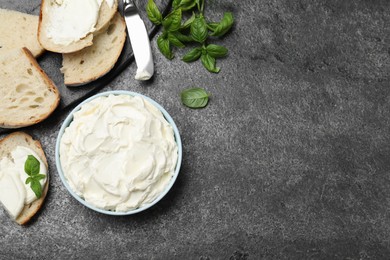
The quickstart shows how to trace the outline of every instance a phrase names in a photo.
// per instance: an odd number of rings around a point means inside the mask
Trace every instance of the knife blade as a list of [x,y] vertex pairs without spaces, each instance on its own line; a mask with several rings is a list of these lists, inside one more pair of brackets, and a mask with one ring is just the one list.
[[139,15],[138,10],[133,0],[123,0],[123,12],[130,41],[133,51],[137,67],[137,71],[135,77],[136,80],[147,80],[151,78],[154,73],[154,69],[153,58],[148,34],[145,25],[143,21]]

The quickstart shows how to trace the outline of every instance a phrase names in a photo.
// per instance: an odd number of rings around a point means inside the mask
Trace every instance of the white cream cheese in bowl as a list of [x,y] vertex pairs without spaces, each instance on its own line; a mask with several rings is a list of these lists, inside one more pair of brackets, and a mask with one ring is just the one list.
[[182,152],[180,137],[176,126],[169,114],[159,105],[151,99],[136,93],[125,91],[113,91],[96,95],[88,99],[75,108],[67,118],[61,127],[56,146],[56,158],[57,168],[62,181],[72,195],[84,205],[99,212],[114,215],[126,215],[136,213],[152,206],[166,194],[174,183],[180,168]]
[[[4,207],[12,218],[16,219],[23,210],[24,206],[33,202],[38,199],[29,184],[25,184],[26,180],[29,176],[24,169],[25,163],[29,155],[33,155],[39,162],[40,166],[40,174],[47,176],[47,170],[46,166],[34,151],[27,147],[21,146],[17,146],[11,153],[11,158],[5,157],[0,159],[0,202]],[[47,178],[45,178],[39,181],[42,187],[46,184]]]

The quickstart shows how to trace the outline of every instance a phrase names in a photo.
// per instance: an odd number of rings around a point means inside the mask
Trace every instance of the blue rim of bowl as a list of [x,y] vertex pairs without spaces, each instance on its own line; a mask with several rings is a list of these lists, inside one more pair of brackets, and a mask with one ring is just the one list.
[[[144,95],[134,92],[122,90],[117,90],[113,91],[109,91],[97,94],[85,100],[75,107],[68,115],[64,121],[60,129],[56,142],[55,152],[56,168],[62,182],[70,194],[78,201],[85,206],[97,212],[109,215],[119,216],[130,215],[138,213],[147,209],[153,206],[161,200],[169,191],[172,187],[176,180],[180,170],[182,159],[182,144],[180,135],[177,127],[171,116],[168,113],[162,106],[150,98]],[[65,130],[70,124],[73,120],[74,113],[80,110],[81,106],[99,97],[106,96],[110,95],[119,95],[140,96],[148,101],[162,112],[165,118],[172,127],[174,132],[175,140],[177,144],[178,148],[178,157],[176,166],[174,174],[171,179],[169,183],[165,189],[152,203],[148,204],[136,209],[124,212],[119,212],[106,210],[98,208],[90,204],[74,192],[68,183],[63,173],[61,164],[60,159],[59,149],[60,145],[60,141]]]

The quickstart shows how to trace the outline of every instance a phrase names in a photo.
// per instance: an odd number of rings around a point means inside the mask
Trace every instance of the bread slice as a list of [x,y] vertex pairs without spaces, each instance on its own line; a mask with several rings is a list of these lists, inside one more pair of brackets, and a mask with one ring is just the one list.
[[58,90],[54,84],[42,70],[28,49],[24,48],[22,49],[14,50],[0,58],[0,127],[5,128],[16,128],[23,127],[35,124],[47,118],[55,109],[59,105],[60,96]]
[[39,17],[32,15],[10,10],[2,9],[0,7],[0,57],[4,55],[9,51],[13,49],[19,49],[23,47],[27,47],[35,57],[39,56],[44,52],[44,48],[40,44],[37,37],[37,34]]
[[105,31],[109,25],[114,16],[117,12],[118,6],[118,0],[113,0],[113,4],[111,8],[106,1],[102,0],[102,3],[99,12],[99,18],[95,27],[97,29],[94,33],[94,35],[100,34],[100,33]]
[[64,75],[65,85],[72,86],[76,86],[85,84],[103,76],[111,70],[117,61],[124,46],[126,39],[126,26],[123,17],[117,12],[107,29],[107,30],[96,37],[93,45],[78,52],[67,54],[63,54],[63,59],[61,71]]
[[70,53],[78,51],[92,45],[94,35],[99,34],[101,30],[107,26],[117,10],[118,4],[118,0],[114,0],[112,8],[109,7],[105,0],[103,1],[99,10],[99,15],[98,20],[95,26],[96,31],[88,34],[83,38],[79,40],[66,45],[62,44],[55,43],[51,38],[47,36],[46,29],[51,24],[49,13],[58,0],[42,0],[41,4],[40,15],[38,30],[38,39],[41,44],[44,48],[53,52],[62,53]]
[[51,22],[48,13],[50,13],[53,5],[56,5],[56,0],[42,0],[41,4],[39,21],[38,30],[38,39],[40,43],[45,49],[53,52],[64,53],[68,53],[77,51],[82,49],[88,46],[92,45],[93,34],[90,34],[76,42],[71,43],[67,45],[63,45],[54,43],[51,38],[48,37],[46,31],[46,27],[50,26]]
[[[18,146],[23,146],[29,148],[35,152],[48,169],[48,164],[43,150],[39,141],[35,140],[29,135],[23,132],[15,132],[10,134],[6,137],[0,141],[0,159],[6,157],[11,158],[11,152]],[[49,183],[49,173],[47,173],[47,180],[43,189],[41,198],[34,201],[31,204],[25,205],[20,215],[16,218],[16,222],[21,225],[25,225],[38,211],[42,206],[48,191]]]

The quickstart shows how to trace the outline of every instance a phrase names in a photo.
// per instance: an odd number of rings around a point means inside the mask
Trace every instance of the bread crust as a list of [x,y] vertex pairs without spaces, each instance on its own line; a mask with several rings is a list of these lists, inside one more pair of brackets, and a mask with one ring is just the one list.
[[60,94],[55,84],[54,83],[47,75],[40,66],[29,50],[27,48],[23,48],[22,50],[33,65],[38,71],[44,80],[46,84],[51,91],[52,92],[56,94],[56,101],[51,104],[50,109],[41,121],[47,118],[56,108],[59,104],[60,100]]
[[[35,152],[48,169],[48,165],[46,157],[41,145],[39,141],[34,139],[29,135],[23,132],[19,131],[10,134],[4,138],[0,140],[0,159],[4,157],[9,157],[13,149],[17,146],[24,146],[29,148]],[[38,199],[27,205],[25,205],[21,213],[15,220],[18,224],[23,225],[27,224],[35,214],[39,211],[43,204],[49,189],[49,172],[47,172],[47,180],[43,189],[42,195],[40,199]]]
[[30,62],[30,63],[38,72],[44,81],[50,92],[54,93],[56,97],[55,101],[51,104],[50,103],[50,107],[45,114],[41,115],[42,116],[33,120],[32,120],[21,122],[12,122],[12,120],[7,119],[9,120],[0,121],[0,127],[3,128],[19,128],[28,126],[33,125],[42,121],[48,117],[56,108],[58,105],[60,101],[60,96],[59,92],[57,88],[53,82],[46,74],[39,65],[36,60],[32,54],[28,49],[24,47],[22,51],[26,57],[27,57]]

